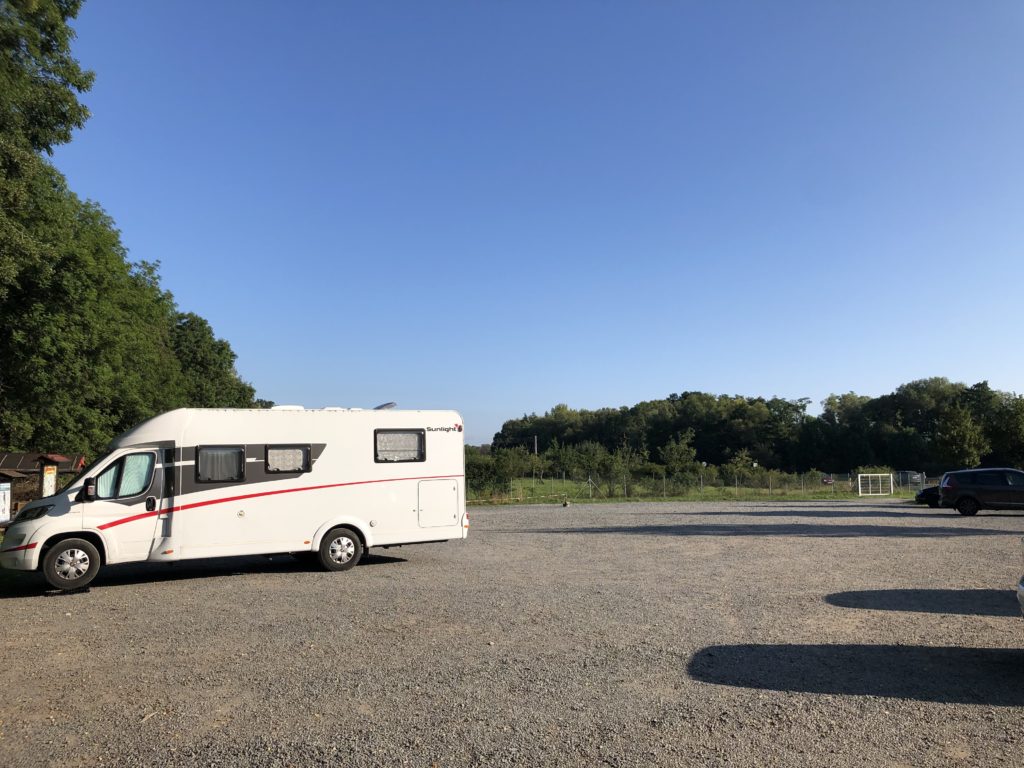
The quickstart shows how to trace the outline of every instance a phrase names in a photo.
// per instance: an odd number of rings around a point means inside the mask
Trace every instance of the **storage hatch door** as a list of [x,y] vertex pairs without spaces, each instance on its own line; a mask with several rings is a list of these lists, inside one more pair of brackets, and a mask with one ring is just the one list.
[[420,527],[430,527],[453,526],[458,524],[458,485],[455,479],[449,480],[426,480],[418,482],[418,522]]

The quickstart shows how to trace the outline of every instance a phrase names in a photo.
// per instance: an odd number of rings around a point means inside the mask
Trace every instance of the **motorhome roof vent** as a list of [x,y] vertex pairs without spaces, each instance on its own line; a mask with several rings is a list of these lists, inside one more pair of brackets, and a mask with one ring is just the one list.
[[301,405],[276,405],[272,406],[271,410],[278,411],[302,411],[306,409]]
[[397,404],[394,402],[388,402],[379,405],[374,408],[374,410],[389,410],[395,408]]

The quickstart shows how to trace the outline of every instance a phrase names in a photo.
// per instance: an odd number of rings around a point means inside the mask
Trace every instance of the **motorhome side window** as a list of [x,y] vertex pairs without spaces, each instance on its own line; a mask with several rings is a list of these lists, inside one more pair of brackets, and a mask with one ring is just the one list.
[[146,452],[126,455],[112,464],[96,478],[96,498],[105,499],[126,498],[140,495],[150,488],[155,462],[155,454]]
[[202,446],[197,448],[196,471],[196,479],[200,482],[239,482],[245,479],[245,446]]
[[280,446],[268,445],[266,451],[265,469],[269,473],[285,473],[306,472],[310,471],[310,446],[284,445]]
[[375,462],[380,463],[415,462],[425,462],[425,431],[421,429],[380,429],[375,431]]

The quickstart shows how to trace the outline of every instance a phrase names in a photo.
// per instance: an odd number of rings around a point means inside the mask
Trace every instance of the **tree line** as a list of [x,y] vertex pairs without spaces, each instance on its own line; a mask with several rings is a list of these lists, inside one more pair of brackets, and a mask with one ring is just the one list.
[[1024,397],[992,389],[985,381],[970,386],[936,377],[903,384],[892,393],[873,398],[849,393],[825,398],[820,416],[806,413],[810,400],[735,396],[688,392],[627,407],[579,411],[561,403],[542,415],[532,414],[506,421],[487,450],[471,449],[467,455],[467,478],[478,487],[500,488],[508,478],[538,472],[565,472],[567,476],[630,477],[663,473],[668,478],[713,473],[714,480],[732,482],[738,474],[755,471],[804,472],[847,472],[866,467],[922,470],[934,475],[948,469],[986,465],[1024,466]]
[[55,147],[70,141],[74,130],[82,128],[90,114],[78,97],[89,90],[95,77],[70,55],[74,34],[69,24],[79,11],[81,0],[0,0],[0,320],[0,451],[59,450],[95,455],[119,432],[160,411],[182,406],[241,407],[258,405],[253,387],[239,378],[234,366],[236,357],[227,341],[216,338],[206,319],[178,308],[171,293],[161,288],[157,264],[130,260],[113,221],[97,203],[77,197],[49,159]]

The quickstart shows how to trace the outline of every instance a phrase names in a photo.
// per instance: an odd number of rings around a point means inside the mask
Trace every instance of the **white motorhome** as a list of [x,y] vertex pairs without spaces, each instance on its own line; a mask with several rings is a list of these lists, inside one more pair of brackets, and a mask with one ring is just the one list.
[[91,582],[103,564],[279,553],[308,553],[330,571],[352,568],[368,548],[466,538],[468,527],[465,502],[463,429],[461,416],[453,411],[315,409],[288,406],[262,410],[230,409],[179,409],[151,418],[114,439],[108,451],[58,494],[30,503],[9,526],[0,545],[0,567],[41,571],[55,588],[77,589]]

